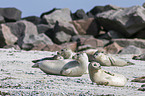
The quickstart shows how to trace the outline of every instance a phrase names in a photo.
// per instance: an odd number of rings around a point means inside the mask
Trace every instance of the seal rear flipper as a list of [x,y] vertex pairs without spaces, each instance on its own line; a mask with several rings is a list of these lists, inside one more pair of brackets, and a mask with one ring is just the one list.
[[136,64],[128,61],[127,64],[130,65],[134,65]]
[[36,63],[31,67],[34,68],[39,68],[39,64],[37,63]]
[[66,76],[70,74],[71,72],[71,70],[69,69],[64,69],[66,70],[61,70],[60,74]]

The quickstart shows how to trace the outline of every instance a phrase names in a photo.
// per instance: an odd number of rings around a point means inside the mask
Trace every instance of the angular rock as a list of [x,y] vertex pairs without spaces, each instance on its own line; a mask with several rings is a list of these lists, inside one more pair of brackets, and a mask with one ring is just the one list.
[[88,19],[88,17],[83,9],[79,9],[74,13],[72,15],[72,19],[75,20],[84,19]]
[[107,5],[105,6],[96,6],[92,9],[90,11],[91,14],[95,15],[99,13],[105,12],[106,11],[113,10],[122,9],[120,7],[112,5]]
[[32,23],[28,21],[23,20],[19,21],[18,21],[14,23],[8,23],[6,24],[10,29],[13,34],[18,38],[17,43],[23,50],[23,46],[26,45],[30,45],[34,43],[32,39],[30,38],[34,35],[38,35],[37,29],[35,25]]
[[71,37],[71,35],[64,33],[66,32],[61,31],[60,32],[56,32],[54,37],[53,38],[53,42],[57,44],[60,44],[65,43],[70,41]]
[[103,48],[106,50],[106,53],[115,54],[116,54],[122,50],[123,48],[124,47],[120,47],[116,42],[113,42],[113,43]]
[[29,16],[21,19],[26,20],[30,22],[31,22],[36,25],[41,23],[41,18],[40,18],[36,16]]
[[122,49],[119,53],[120,54],[141,54],[142,52],[143,51],[139,48],[132,45],[129,45],[129,46]]
[[38,23],[37,28],[39,34],[43,33],[47,33],[49,30],[53,29],[53,27],[45,24],[39,24]]
[[5,22],[4,17],[0,15],[0,24]]
[[87,18],[89,19],[81,20],[76,20],[72,21],[72,22],[76,28],[79,34],[82,35],[89,35],[98,36],[99,32],[99,28],[97,23],[95,19],[93,18]]
[[96,17],[96,18],[100,25],[104,27],[105,30],[110,31],[108,30],[113,30],[120,33],[126,37],[130,37],[136,33],[140,30],[142,30],[144,28],[145,24],[145,13],[144,15],[145,9],[143,7],[139,6],[135,6],[127,8],[124,9],[112,10],[97,14]]
[[109,40],[119,38],[123,38],[123,36],[118,32],[116,32],[111,30],[109,31],[105,34],[97,37],[99,38],[97,39],[105,39]]
[[143,39],[112,39],[112,41],[116,42],[118,45],[122,47],[126,47],[130,45],[134,45],[136,47],[144,49],[145,47],[145,40]]
[[17,21],[21,19],[21,13],[23,13],[19,10],[15,8],[0,8],[0,15],[4,17],[6,22],[13,22]]
[[0,47],[4,47],[6,45],[12,45],[16,43],[18,39],[17,35],[16,37],[15,34],[13,34],[8,26],[4,24],[1,24],[0,35],[1,33],[0,38]]
[[145,29],[142,30],[133,35],[132,38],[136,38],[145,39]]
[[67,8],[63,8],[65,9],[59,9],[51,12],[47,15],[43,15],[42,18],[48,22],[48,24],[55,25],[56,21],[65,22],[67,22],[72,21],[71,14],[70,10]]
[[66,33],[66,34],[73,35],[77,35],[78,33],[78,32],[74,26],[74,25],[68,22],[57,22],[57,25],[56,23],[54,29],[55,33],[58,32],[62,31]]

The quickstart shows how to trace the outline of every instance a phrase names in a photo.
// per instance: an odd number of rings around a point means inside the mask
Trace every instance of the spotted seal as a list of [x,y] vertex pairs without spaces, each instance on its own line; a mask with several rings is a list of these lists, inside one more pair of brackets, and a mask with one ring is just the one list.
[[94,60],[95,61],[99,63],[100,63],[101,66],[121,66],[134,65],[134,63],[132,63],[123,59],[113,56],[111,56],[111,55],[100,52],[96,51],[98,52],[95,52],[94,56],[93,54]]
[[80,76],[84,74],[85,71],[86,73],[88,61],[88,57],[87,57],[86,53],[81,53],[83,54],[76,54],[78,55],[74,56],[74,60],[70,59],[58,60],[48,60],[40,61],[36,63],[31,67],[35,68],[39,68],[46,73],[49,74],[61,75],[66,76]]
[[106,71],[102,69],[101,68],[100,64],[96,62],[90,62],[89,66],[88,67],[89,72],[89,76],[92,82],[93,82],[99,85],[114,86],[119,86],[117,87],[121,86],[119,87],[124,86],[125,86],[126,82],[127,82],[127,78],[120,74],[112,73]]
[[60,50],[62,51],[60,52],[61,56],[65,59],[71,59],[76,53],[71,50],[70,48],[65,48]]

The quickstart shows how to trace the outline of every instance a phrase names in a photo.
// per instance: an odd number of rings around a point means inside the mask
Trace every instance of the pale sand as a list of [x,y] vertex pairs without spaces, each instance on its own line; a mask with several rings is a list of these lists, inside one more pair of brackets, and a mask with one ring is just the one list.
[[118,55],[130,61],[131,62],[135,63],[135,65],[126,66],[122,67],[113,67],[115,66],[109,67],[105,67],[103,66],[102,68],[111,72],[119,73],[124,75],[125,76],[129,79],[125,87],[115,87],[98,85],[92,84],[88,74],[85,74],[81,77],[65,77],[61,76],[49,75],[45,74],[44,72],[37,68],[32,68],[33,63],[31,61],[33,60],[40,59],[45,57],[52,56],[51,54],[56,54],[56,52],[40,51],[19,51],[11,49],[0,49],[0,91],[3,92],[8,93],[12,95],[36,95],[34,96],[40,95],[44,96],[55,95],[63,95],[61,96],[69,95],[67,96],[74,95],[87,95],[85,96],[92,95],[104,95],[111,94],[117,96],[145,96],[145,92],[136,90],[144,83],[129,82],[136,77],[145,76],[145,61],[133,60],[131,59],[133,55]]

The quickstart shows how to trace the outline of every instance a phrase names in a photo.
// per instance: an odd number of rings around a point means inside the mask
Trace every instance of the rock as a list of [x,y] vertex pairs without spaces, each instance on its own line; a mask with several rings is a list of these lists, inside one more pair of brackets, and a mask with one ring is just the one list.
[[6,24],[1,24],[0,35],[1,33],[0,38],[0,47],[4,47],[6,45],[12,45],[16,43],[18,39],[17,35],[16,37],[14,33],[13,35],[13,31],[12,33],[10,29]]
[[144,29],[140,31],[139,31],[135,34],[131,37],[133,38],[136,38],[145,39],[145,29]]
[[99,38],[97,39],[105,39],[109,40],[119,38],[123,38],[123,36],[118,32],[116,32],[111,30],[109,31],[105,34],[97,37]]
[[90,19],[80,20],[76,20],[72,21],[72,22],[76,28],[79,34],[82,35],[89,35],[98,36],[99,32],[99,28],[95,19],[93,18],[88,18]]
[[137,60],[141,60],[145,61],[145,54],[143,52],[142,54],[135,56],[134,55],[132,59]]
[[55,25],[56,21],[60,22],[58,21],[63,22],[67,22],[72,21],[71,14],[70,16],[71,13],[69,9],[67,8],[63,8],[65,9],[58,9],[51,12],[47,15],[43,15],[41,16],[42,18],[43,19],[47,21],[49,23],[47,24]]
[[14,23],[6,23],[6,24],[10,29],[13,34],[18,38],[17,43],[20,47],[21,48],[23,49],[23,46],[26,45],[30,45],[34,43],[32,39],[30,38],[34,35],[38,35],[37,29],[35,25],[32,23],[28,21],[22,20],[20,21],[18,21]]
[[91,14],[95,15],[99,13],[105,12],[106,11],[113,10],[122,9],[120,7],[112,5],[107,5],[105,6],[96,6],[92,9],[90,11]]
[[51,26],[44,24],[39,24],[38,23],[37,28],[39,34],[44,33],[46,33],[52,29],[53,29],[53,26]]
[[[53,45],[53,43],[51,39],[45,35],[44,33],[38,34],[38,35],[33,35],[33,36],[31,36],[31,39],[33,41],[33,44],[31,43],[31,45],[34,48],[28,47],[28,45],[26,43],[25,46],[23,46],[23,49],[25,49],[25,50],[31,50],[32,49],[32,50],[42,50],[45,46],[47,46],[47,45]],[[31,49],[28,48],[31,48]],[[30,45],[30,44],[29,44]],[[27,46],[26,45],[27,45]]]
[[14,48],[16,50],[21,50],[21,48],[17,45],[7,45],[2,48],[10,49],[8,48]]
[[75,20],[84,19],[88,19],[88,17],[83,9],[79,9],[74,13],[72,15],[72,19]]
[[21,13],[23,13],[19,10],[15,8],[0,8],[0,15],[4,17],[6,22],[13,22],[17,21],[21,19]]
[[40,18],[36,16],[29,16],[21,19],[26,20],[30,22],[31,22],[36,25],[41,23],[41,18]]
[[145,13],[144,15],[145,9],[143,7],[139,6],[134,6],[132,7],[126,8],[124,9],[112,10],[100,13],[96,15],[96,18],[100,25],[103,26],[104,29],[108,31],[111,30],[113,30],[120,33],[126,37],[130,37],[136,33],[140,30],[144,29],[145,27],[144,28],[145,22],[144,24],[145,20]]
[[116,42],[118,45],[122,47],[126,47],[130,45],[134,45],[136,47],[144,49],[145,47],[145,40],[143,39],[112,39],[112,41]]
[[120,47],[116,42],[113,42],[113,43],[103,48],[106,50],[106,53],[115,54],[116,54],[122,50],[123,48],[124,47]]
[[144,2],[142,6],[145,8],[145,4]]
[[129,45],[129,46],[122,49],[119,53],[120,54],[141,54],[142,52],[142,50],[140,48],[136,47],[133,45]]
[[94,38],[90,38],[83,41],[82,39],[84,45],[91,45],[93,49],[94,48],[103,47],[110,42],[107,40],[105,40],[101,39],[103,40]]
[[64,33],[66,32],[61,31],[60,32],[56,32],[54,37],[53,40],[54,43],[59,44],[65,43],[70,41],[71,37],[71,35]]
[[4,17],[0,15],[0,24],[5,22],[5,21]]
[[58,22],[58,24],[56,28],[56,24],[54,28],[55,32],[63,31],[64,32],[67,34],[72,35],[77,35],[78,33],[78,32],[74,26],[74,25],[68,22]]

